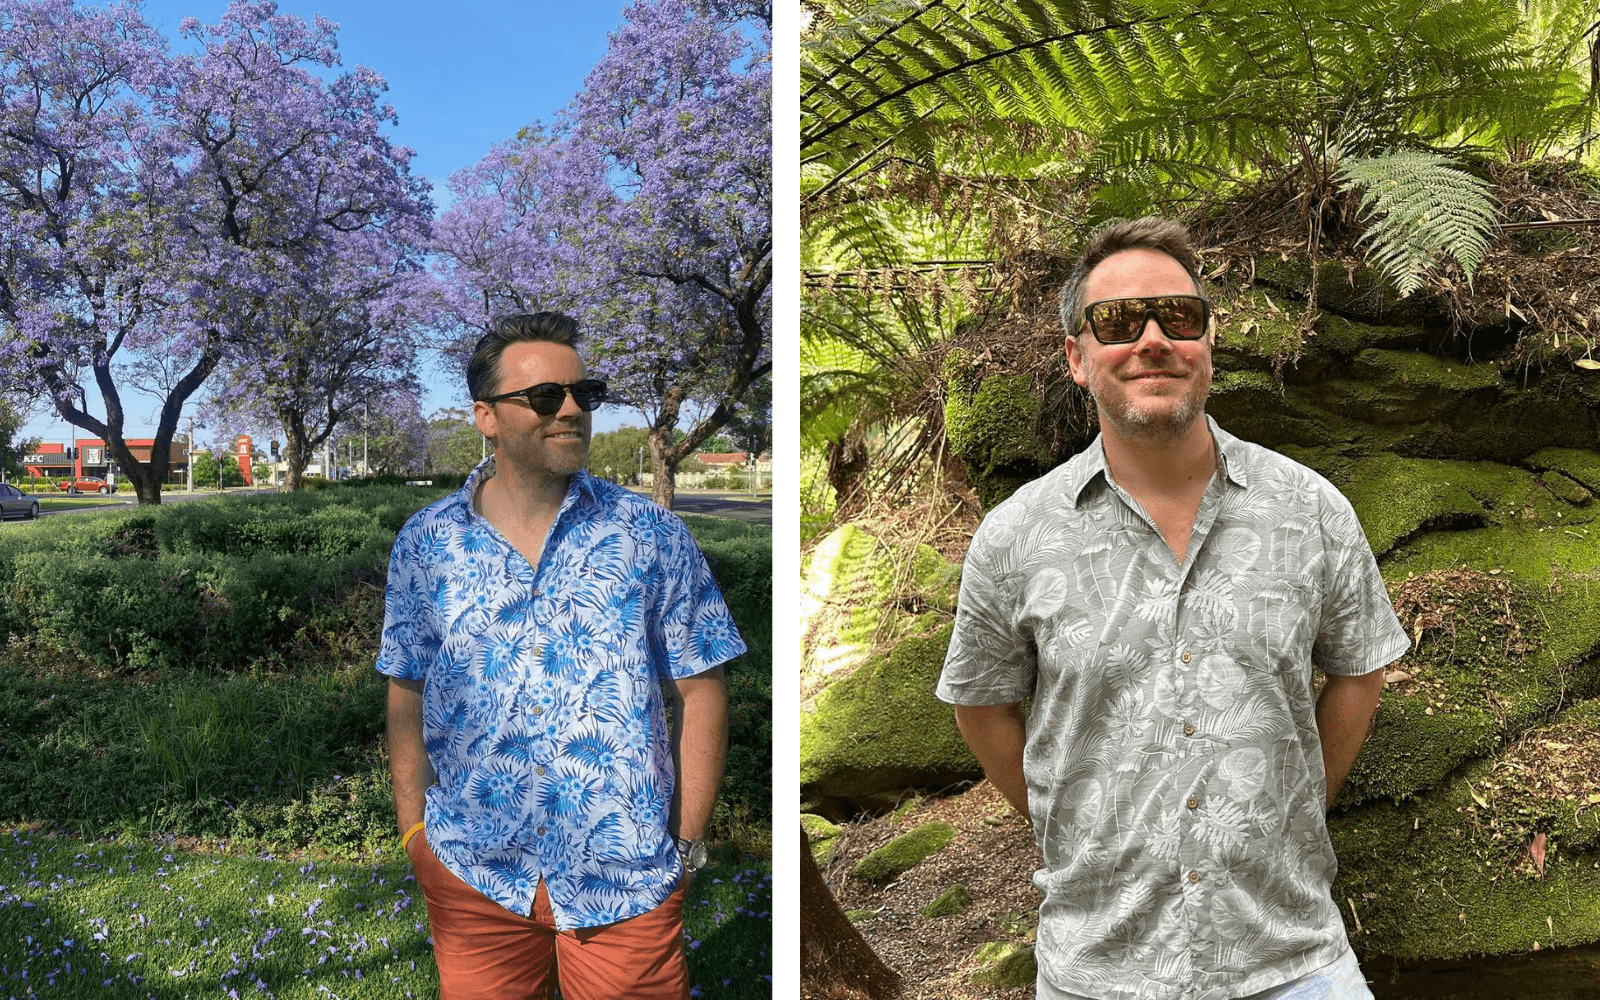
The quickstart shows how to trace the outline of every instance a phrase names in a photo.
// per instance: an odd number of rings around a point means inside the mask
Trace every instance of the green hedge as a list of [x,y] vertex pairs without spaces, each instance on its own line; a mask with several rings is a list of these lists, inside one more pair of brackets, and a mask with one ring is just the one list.
[[29,633],[73,647],[104,666],[135,670],[180,666],[227,671],[257,657],[304,625],[313,610],[362,584],[382,585],[394,534],[409,515],[439,494],[400,487],[375,487],[370,490],[252,496],[146,508],[124,514],[54,519],[0,538],[0,630],[13,634]]
[[[236,836],[270,836],[282,823],[279,797],[258,798],[259,786],[294,797],[340,773],[349,777],[381,726],[384,685],[372,670],[388,557],[395,533],[407,517],[445,491],[371,484],[360,488],[239,497],[54,518],[0,533],[0,634],[34,638],[0,658],[0,737],[0,801],[12,803],[2,818],[52,821],[102,831],[126,822]],[[685,520],[705,552],[751,653],[729,665],[730,755],[713,833],[722,838],[771,829],[771,541],[768,527],[690,515]],[[74,649],[124,676],[115,682],[53,675],[48,665],[51,647]],[[392,821],[382,789],[362,813],[375,837]],[[258,808],[231,807],[242,799],[266,802]],[[304,679],[272,680],[283,669]],[[263,768],[262,748],[277,765]]]

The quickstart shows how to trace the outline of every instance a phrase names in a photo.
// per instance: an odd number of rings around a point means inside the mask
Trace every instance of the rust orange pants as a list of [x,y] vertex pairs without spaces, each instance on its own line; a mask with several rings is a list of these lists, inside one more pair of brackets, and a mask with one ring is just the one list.
[[419,831],[406,846],[426,903],[441,984],[440,1000],[551,1000],[558,980],[563,1000],[607,1000],[624,997],[645,1000],[687,1000],[690,988],[682,932],[685,886],[681,886],[654,910],[615,924],[575,931],[557,931],[546,887],[541,881],[530,917],[521,917],[491,900],[443,866],[425,840],[425,831]]

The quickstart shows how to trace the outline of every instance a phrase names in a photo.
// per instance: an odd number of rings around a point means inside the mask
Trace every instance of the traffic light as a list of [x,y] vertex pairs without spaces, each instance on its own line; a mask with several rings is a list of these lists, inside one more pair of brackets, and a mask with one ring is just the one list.
[[279,460],[279,443],[276,439],[272,439],[270,443],[270,453],[273,461],[275,462]]

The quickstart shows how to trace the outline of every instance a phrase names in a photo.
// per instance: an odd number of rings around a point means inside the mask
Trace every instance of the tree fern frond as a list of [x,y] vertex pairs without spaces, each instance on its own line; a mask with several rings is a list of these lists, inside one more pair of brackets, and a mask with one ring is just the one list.
[[1336,176],[1349,189],[1362,191],[1361,210],[1368,218],[1380,216],[1361,238],[1372,245],[1372,255],[1382,272],[1404,297],[1422,284],[1422,275],[1441,251],[1460,262],[1468,281],[1489,251],[1487,233],[1496,221],[1496,208],[1487,182],[1454,167],[1450,159],[1435,153],[1407,150],[1379,156],[1349,159],[1340,164]]

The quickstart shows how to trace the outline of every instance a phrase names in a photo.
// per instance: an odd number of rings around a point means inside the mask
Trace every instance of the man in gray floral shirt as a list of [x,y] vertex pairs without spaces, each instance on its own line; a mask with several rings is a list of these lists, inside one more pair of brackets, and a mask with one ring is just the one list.
[[[1032,822],[1041,853],[1037,996],[1050,1000],[1293,1000],[1370,998],[1329,888],[1337,867],[1324,818],[1359,751],[1382,690],[1383,668],[1409,648],[1351,505],[1324,478],[1290,460],[1225,433],[1205,413],[1214,335],[1187,232],[1174,221],[1142,218],[1097,232],[1061,294],[1072,375],[1095,399],[1102,434],[1088,449],[1016,493],[986,516],[967,554],[953,637],[937,693],[955,706],[960,729],[992,782]],[[1313,696],[1312,663],[1327,674],[1321,696]]]

